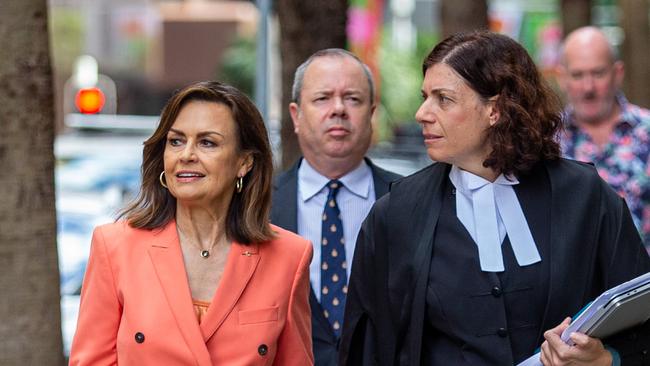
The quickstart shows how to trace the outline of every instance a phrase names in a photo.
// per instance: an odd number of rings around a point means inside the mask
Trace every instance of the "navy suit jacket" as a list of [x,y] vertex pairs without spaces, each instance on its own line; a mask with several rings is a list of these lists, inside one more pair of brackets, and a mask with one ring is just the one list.
[[[271,223],[293,232],[297,234],[297,209],[298,169],[302,161],[302,157],[287,171],[279,175],[274,179],[273,192],[273,200],[271,212]],[[334,334],[328,321],[324,316],[321,306],[312,289],[310,293],[310,304],[312,312],[312,335],[315,366],[337,366],[338,354],[338,341]],[[396,174],[382,169],[373,164],[367,157],[366,162],[370,167],[372,171],[376,200],[387,193],[391,182],[401,177]]]

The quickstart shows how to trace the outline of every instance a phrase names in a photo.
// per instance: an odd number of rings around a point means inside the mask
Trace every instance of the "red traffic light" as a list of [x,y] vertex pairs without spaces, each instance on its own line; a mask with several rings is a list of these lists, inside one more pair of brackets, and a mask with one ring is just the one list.
[[99,88],[95,87],[88,88],[83,88],[79,89],[76,95],[75,100],[75,104],[77,108],[81,113],[86,114],[95,114],[101,111],[105,103],[105,97],[103,92]]

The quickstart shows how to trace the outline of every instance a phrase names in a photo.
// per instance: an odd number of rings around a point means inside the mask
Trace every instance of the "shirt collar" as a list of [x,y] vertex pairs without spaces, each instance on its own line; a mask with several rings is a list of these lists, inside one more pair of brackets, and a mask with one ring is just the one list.
[[[298,170],[298,177],[300,184],[300,197],[304,202],[310,199],[321,191],[330,180],[330,179],[321,174],[312,167],[306,159],[303,159]],[[364,199],[368,198],[370,191],[372,175],[372,171],[366,162],[363,159],[360,164],[354,169],[343,176],[339,179],[347,190],[356,195]]]
[[634,113],[633,108],[626,98],[623,93],[617,93],[617,101],[621,108],[620,123],[624,122],[628,123],[632,127],[636,127],[640,122],[636,114]]
[[479,176],[463,170],[453,164],[450,172],[450,176],[456,187],[456,189],[467,192],[480,188],[489,183],[505,185],[515,185],[520,182],[512,175],[505,176],[503,173],[499,175],[493,183]]

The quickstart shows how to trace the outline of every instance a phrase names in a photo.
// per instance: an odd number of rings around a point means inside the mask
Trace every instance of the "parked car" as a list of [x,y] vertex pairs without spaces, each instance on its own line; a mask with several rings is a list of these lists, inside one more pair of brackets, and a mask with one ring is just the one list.
[[106,205],[115,208],[120,206],[127,200],[133,197],[138,192],[140,184],[140,166],[141,156],[122,153],[114,153],[108,155],[98,154],[88,155],[72,159],[65,164],[57,167],[55,174],[55,181],[58,195],[77,194],[93,195],[98,199],[105,201]]

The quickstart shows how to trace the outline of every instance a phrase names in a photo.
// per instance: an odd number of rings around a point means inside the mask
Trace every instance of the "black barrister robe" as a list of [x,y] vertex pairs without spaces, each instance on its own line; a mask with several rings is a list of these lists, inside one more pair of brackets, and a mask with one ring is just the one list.
[[[358,238],[350,281],[340,353],[340,364],[354,366],[377,365],[419,366],[425,311],[425,297],[432,253],[434,232],[440,212],[443,182],[447,179],[450,165],[437,163],[415,174],[393,183],[390,193],[378,201],[364,223]],[[530,355],[543,341],[543,331],[555,327],[567,316],[571,316],[605,290],[650,270],[650,259],[642,244],[624,201],[602,181],[591,165],[561,159],[557,161],[540,163],[535,169],[546,169],[551,187],[551,211],[549,256],[541,260],[549,262],[548,295],[541,318],[542,324],[536,344],[530,346]],[[643,325],[607,340],[622,355],[622,365],[650,365],[650,321]]]

